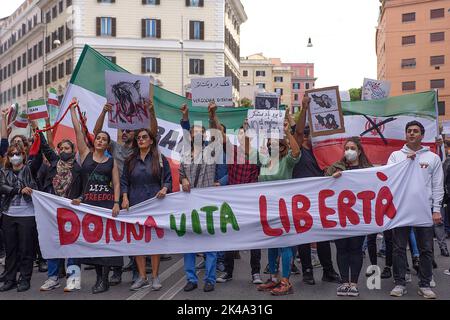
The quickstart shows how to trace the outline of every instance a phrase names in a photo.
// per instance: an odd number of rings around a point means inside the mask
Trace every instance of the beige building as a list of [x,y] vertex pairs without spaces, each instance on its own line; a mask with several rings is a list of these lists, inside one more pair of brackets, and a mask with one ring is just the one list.
[[[0,34],[0,45],[5,49],[0,55],[0,64],[2,70],[10,64],[9,56],[13,59],[28,46],[34,48],[34,42],[38,42],[38,59],[32,61],[36,66],[36,74],[42,73],[42,86],[36,85],[36,97],[42,97],[49,87],[57,89],[59,95],[63,95],[73,70],[85,44],[89,45],[130,72],[137,74],[147,74],[153,76],[159,85],[168,90],[183,95],[190,90],[190,79],[198,77],[210,77],[231,76],[233,80],[234,94],[237,103],[239,96],[240,69],[239,65],[240,49],[240,25],[248,19],[240,0],[135,0],[131,1],[99,0],[27,0],[13,15],[0,22],[0,29],[9,28]],[[2,97],[1,106],[18,101],[25,103],[34,92],[18,100],[8,95],[8,90],[30,77],[33,81],[34,69],[26,75],[14,73],[0,82]],[[31,34],[18,40],[14,48],[8,45],[9,38],[16,34],[23,19],[29,19],[37,15],[35,36],[37,41],[30,42]],[[24,5],[27,9],[27,18],[23,17]]]
[[394,96],[437,89],[439,94],[439,114],[442,118],[450,119],[450,95],[450,0],[383,0],[381,8],[376,37],[376,47],[378,63],[378,79],[391,81],[392,85],[391,94]]

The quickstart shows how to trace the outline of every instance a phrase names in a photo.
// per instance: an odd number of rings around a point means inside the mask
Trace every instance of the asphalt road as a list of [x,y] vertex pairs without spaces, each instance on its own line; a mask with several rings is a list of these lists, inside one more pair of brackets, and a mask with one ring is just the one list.
[[[30,290],[24,293],[19,293],[15,290],[0,294],[0,300],[133,300],[262,300],[354,300],[394,300],[388,295],[393,286],[393,278],[382,280],[380,290],[369,290],[366,285],[365,271],[369,262],[368,256],[364,261],[364,265],[359,284],[360,294],[359,298],[336,297],[336,284],[321,282],[322,268],[314,268],[316,285],[312,286],[302,283],[302,275],[292,275],[291,280],[294,287],[294,294],[281,297],[274,297],[267,293],[258,292],[250,280],[249,252],[242,251],[240,260],[236,260],[233,280],[224,284],[217,284],[214,292],[207,293],[203,292],[203,271],[199,271],[199,289],[189,293],[182,291],[186,281],[184,273],[182,256],[173,255],[171,261],[162,262],[160,276],[163,286],[162,290],[157,292],[146,289],[136,292],[129,291],[132,276],[131,272],[123,273],[123,282],[118,286],[112,287],[108,292],[97,295],[91,294],[91,288],[95,281],[95,270],[82,270],[82,291],[71,293],[63,293],[65,281],[61,281],[61,287],[50,292],[40,292],[39,288],[46,279],[46,273],[38,273],[36,267],[32,280],[32,286]],[[434,271],[434,276],[437,286],[434,290],[437,294],[439,299],[450,300],[450,277],[444,274],[444,270],[450,268],[450,259],[438,255],[439,251],[436,245],[436,259],[438,266]],[[403,299],[424,299],[417,294],[417,276],[413,270],[412,283],[407,284],[408,294]],[[267,262],[267,253],[264,249],[261,265],[263,270]],[[384,266],[384,259],[379,258],[379,265]],[[263,275],[263,279],[267,279],[267,275]],[[334,258],[334,246],[332,245]]]

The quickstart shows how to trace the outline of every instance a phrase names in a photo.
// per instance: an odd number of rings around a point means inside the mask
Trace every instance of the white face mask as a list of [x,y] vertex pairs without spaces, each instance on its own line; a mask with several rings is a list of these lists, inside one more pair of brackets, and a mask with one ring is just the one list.
[[347,161],[351,162],[355,161],[358,157],[358,153],[354,150],[349,150],[345,151],[345,157],[347,160]]
[[12,165],[15,166],[21,164],[23,162],[23,158],[24,157],[15,155],[9,159]]

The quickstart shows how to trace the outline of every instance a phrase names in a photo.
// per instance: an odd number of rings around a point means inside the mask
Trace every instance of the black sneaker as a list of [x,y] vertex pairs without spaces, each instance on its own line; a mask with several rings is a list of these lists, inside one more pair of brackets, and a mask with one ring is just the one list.
[[299,269],[298,268],[295,263],[292,263],[291,270],[291,274],[292,274],[296,275],[301,273]]
[[311,285],[315,285],[315,279],[314,281],[313,271],[311,269],[307,269],[303,274],[303,282],[306,284]]
[[443,248],[442,250],[441,248],[441,255],[445,257],[450,257],[450,254],[447,248]]
[[17,287],[17,291],[20,292],[24,292],[29,290],[30,288],[30,281],[24,279],[20,279],[18,284]]
[[132,271],[134,263],[134,259],[130,259],[129,263],[127,265],[122,268],[122,272],[128,272]]
[[17,282],[15,281],[7,281],[3,284],[4,285],[0,287],[0,292],[4,292],[9,291],[17,287]]
[[186,292],[190,292],[198,288],[198,285],[196,283],[188,282],[185,286],[183,290]]
[[48,271],[48,267],[47,262],[46,260],[41,260],[43,261],[39,261],[38,267],[38,271],[41,273],[46,273]]
[[7,274],[6,270],[1,274],[0,275],[0,282],[5,282],[6,274]]
[[[269,265],[270,264],[267,264],[263,272],[265,274],[270,274]],[[278,272],[278,268],[279,266],[277,262],[275,273],[276,275]]]
[[413,257],[413,268],[416,272],[418,275],[419,269],[419,257]]
[[227,273],[223,273],[221,276],[217,277],[216,282],[219,283],[225,283],[231,281],[232,281],[233,277]]
[[336,271],[332,270],[330,271],[324,271],[323,274],[322,281],[324,282],[337,283],[341,283],[341,280],[339,275]]
[[161,255],[160,260],[163,261],[168,261],[172,260],[172,257],[169,255],[163,254],[165,255]]
[[435,260],[433,258],[433,269],[437,269],[438,267],[438,266]]
[[387,279],[392,277],[392,272],[390,267],[385,267],[383,271],[380,276],[382,280],[383,279]]
[[109,281],[109,285],[111,286],[115,286],[119,285],[122,281],[122,278],[120,274],[114,274],[110,277]]
[[215,290],[215,286],[211,283],[207,282],[208,283],[205,283],[203,291],[206,292],[211,292]]

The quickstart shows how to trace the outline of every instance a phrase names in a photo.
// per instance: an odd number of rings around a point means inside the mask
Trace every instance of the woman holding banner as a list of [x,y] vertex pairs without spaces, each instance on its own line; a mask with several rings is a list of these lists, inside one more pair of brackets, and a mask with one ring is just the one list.
[[[167,160],[158,150],[158,144],[156,138],[149,129],[140,129],[135,132],[136,138],[133,143],[133,152],[125,161],[123,173],[121,179],[121,191],[123,195],[122,209],[128,210],[130,206],[133,206],[152,198],[163,199],[172,188],[172,178],[169,164]],[[160,261],[160,255],[151,255],[152,269],[152,284],[148,281],[146,273],[146,256],[140,256],[135,257],[137,268],[139,273],[139,277],[132,285],[130,290],[135,291],[152,286],[153,291],[160,290],[162,286],[158,276]]]
[[[337,288],[337,296],[342,296],[359,297],[359,292],[357,285],[363,262],[363,252],[362,248],[366,236],[359,236],[335,240],[337,251],[337,262],[342,281],[342,285]],[[326,172],[326,176],[332,176],[339,179],[342,175],[342,171],[368,168],[372,166],[365,153],[359,138],[348,138],[344,145],[344,155],[342,159],[330,166]]]
[[[285,120],[284,128],[286,139],[281,139],[277,141],[269,138],[267,146],[269,151],[270,159],[267,165],[262,167],[259,178],[259,182],[282,180],[291,179],[295,165],[300,161],[301,153],[300,148],[295,138],[291,133],[291,129],[289,123]],[[293,250],[290,246],[285,248],[268,249],[268,252],[270,277],[265,284],[258,286],[258,291],[270,291],[272,295],[280,296],[293,293],[293,288],[289,281],[293,256]],[[281,255],[282,267],[282,277],[280,282],[276,270],[277,259],[279,255]]]
[[[78,205],[82,203],[104,208],[112,209],[112,217],[118,217],[120,210],[119,202],[120,198],[120,181],[118,168],[114,159],[107,156],[106,152],[111,142],[111,138],[107,132],[101,131],[96,134],[94,139],[92,152],[86,143],[84,134],[81,129],[79,120],[76,113],[77,101],[73,99],[70,110],[74,129],[76,134],[77,144],[81,160],[82,190],[82,196],[72,201],[73,205]],[[112,267],[118,267],[123,265],[123,257],[102,257],[100,258],[91,258],[81,259],[82,263],[95,266],[97,277],[96,283],[91,290],[93,294],[101,293],[109,290],[109,273]]]

